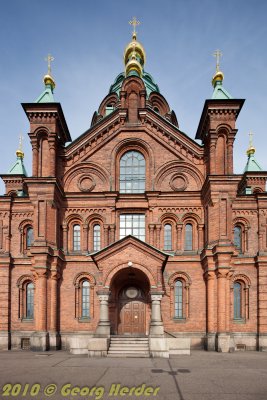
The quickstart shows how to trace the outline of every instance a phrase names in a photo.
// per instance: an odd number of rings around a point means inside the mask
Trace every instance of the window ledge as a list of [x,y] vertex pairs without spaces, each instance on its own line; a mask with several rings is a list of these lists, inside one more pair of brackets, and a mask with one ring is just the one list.
[[238,319],[233,319],[233,322],[237,324],[245,324],[246,323],[246,319],[242,318]]
[[32,318],[27,318],[25,317],[21,319],[21,322],[30,323],[34,322],[34,319]]
[[182,317],[183,318],[174,317],[173,320],[175,323],[185,323],[186,322],[186,318]]
[[84,323],[88,323],[91,322],[91,318],[89,317],[80,317],[79,319],[78,317],[78,322]]

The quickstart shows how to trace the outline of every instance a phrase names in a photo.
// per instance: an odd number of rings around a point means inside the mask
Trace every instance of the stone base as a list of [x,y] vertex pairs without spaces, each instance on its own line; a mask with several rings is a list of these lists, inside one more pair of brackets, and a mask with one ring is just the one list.
[[9,350],[10,348],[10,332],[2,331],[0,333],[0,350]]
[[96,331],[96,335],[99,336],[109,337],[110,335],[110,323],[108,322],[104,323],[106,322],[101,322],[97,327]]
[[216,334],[214,333],[209,333],[206,335],[205,342],[205,350],[210,351],[215,351],[216,347]]
[[169,352],[169,356],[184,355],[190,355],[191,342],[190,338],[166,338],[167,342],[167,347]]
[[151,358],[152,357],[169,358],[169,351],[167,342],[167,338],[163,337],[149,337],[149,345]]
[[30,347],[32,351],[47,351],[49,348],[49,336],[48,332],[35,332],[31,335],[30,340]]
[[162,323],[151,323],[150,326],[150,335],[153,336],[163,336],[164,334],[164,328]]
[[267,351],[267,334],[259,334],[258,337],[258,350],[261,351]]
[[80,334],[76,333],[78,334],[73,334],[72,336],[68,338],[68,343],[69,349],[71,354],[87,354],[88,352],[88,341],[92,339],[92,336],[91,336],[87,334]]
[[61,347],[61,341],[60,334],[56,332],[49,332],[49,349],[52,350],[59,350]]
[[107,355],[108,350],[110,342],[110,340],[109,338],[105,338],[99,337],[101,338],[93,337],[95,338],[90,338],[88,342],[88,357],[106,357]]
[[225,353],[229,352],[230,348],[230,335],[228,334],[222,333],[218,333],[216,339],[216,349],[218,352],[222,352]]

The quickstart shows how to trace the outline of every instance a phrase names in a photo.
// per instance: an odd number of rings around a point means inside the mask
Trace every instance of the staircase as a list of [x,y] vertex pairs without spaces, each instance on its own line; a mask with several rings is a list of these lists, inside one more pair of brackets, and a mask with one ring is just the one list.
[[110,346],[108,352],[107,357],[129,357],[142,358],[146,358],[150,357],[149,348],[149,341],[148,337],[135,337],[129,336],[131,337],[119,336],[111,336]]

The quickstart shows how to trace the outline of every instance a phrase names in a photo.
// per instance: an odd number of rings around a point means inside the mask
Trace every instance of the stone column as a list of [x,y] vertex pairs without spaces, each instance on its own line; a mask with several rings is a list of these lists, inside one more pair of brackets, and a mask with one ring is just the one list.
[[258,277],[258,350],[263,351],[267,350],[267,256],[259,256],[257,261]]
[[154,233],[155,225],[153,224],[149,224],[149,242],[153,247],[154,245]]
[[68,228],[66,224],[63,224],[63,251],[66,253],[68,250]]
[[161,313],[161,303],[163,292],[152,292],[151,295],[152,307],[151,314],[150,331],[150,335],[153,336],[163,336],[164,334],[164,330],[162,318]]
[[110,224],[110,244],[115,242],[115,224]]
[[222,268],[217,271],[217,352],[228,352],[230,347],[230,337],[226,330],[226,291],[227,277],[228,269],[223,270]]
[[98,325],[96,331],[96,335],[99,336],[110,336],[110,329],[109,310],[108,303],[110,292],[109,290],[98,290],[97,293],[100,303],[100,313]]
[[177,250],[180,251],[182,250],[182,229],[183,225],[182,224],[178,224],[176,225],[177,229]]
[[50,176],[54,177],[56,174],[56,155],[55,142],[53,141],[51,142],[49,142],[50,161]]
[[37,177],[38,175],[38,158],[39,158],[37,142],[32,143],[32,173],[33,177]]
[[88,225],[84,225],[83,228],[83,245],[82,250],[83,252],[87,252],[88,250]]
[[58,320],[57,322],[58,308],[58,280],[60,276],[58,272],[56,270],[51,271],[50,289],[51,291],[50,296],[51,300],[50,315],[50,321],[49,338],[50,350],[57,350],[59,347]]
[[108,246],[109,244],[109,224],[104,224],[104,247]]
[[161,224],[157,224],[156,227],[156,247],[159,248],[160,248],[160,238],[161,228]]
[[46,351],[48,348],[48,343],[47,320],[47,272],[46,268],[38,268],[38,270],[35,270],[35,286],[36,286],[34,303],[35,301],[34,315],[36,330],[36,332],[32,335],[31,340],[31,349],[35,351]]
[[214,307],[214,303],[215,275],[215,271],[211,270],[206,273],[205,279],[206,277],[207,302],[207,328],[206,349],[209,351],[214,351],[215,349],[215,324]]
[[11,292],[10,283],[10,269],[11,271],[10,261],[9,257],[3,257],[0,261],[0,294],[1,292],[0,299],[0,350],[8,350],[10,345],[10,313],[9,308]]

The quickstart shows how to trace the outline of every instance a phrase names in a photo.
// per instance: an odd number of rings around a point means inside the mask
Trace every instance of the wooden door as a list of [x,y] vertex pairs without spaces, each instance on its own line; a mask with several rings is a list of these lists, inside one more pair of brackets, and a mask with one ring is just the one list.
[[[145,334],[145,303],[141,291],[137,289],[131,287],[123,291],[121,296],[119,300],[118,331],[119,334],[131,335],[138,334]],[[133,298],[127,298],[127,293],[134,293],[134,289],[137,295]]]

